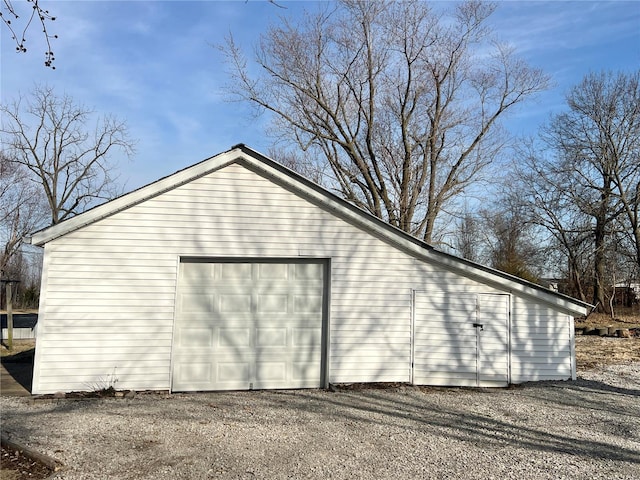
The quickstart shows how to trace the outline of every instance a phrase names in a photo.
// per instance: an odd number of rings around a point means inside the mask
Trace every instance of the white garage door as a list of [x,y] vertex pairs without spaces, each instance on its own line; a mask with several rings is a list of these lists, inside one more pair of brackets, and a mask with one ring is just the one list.
[[187,391],[292,388],[316,388],[322,386],[323,279],[324,263],[237,263],[210,263],[193,261],[180,264],[172,370],[172,391]]
[[508,382],[508,338],[509,296],[500,294],[437,294],[426,292],[415,292],[414,358],[413,381],[417,385],[470,386],[485,387],[496,386],[506,386]]

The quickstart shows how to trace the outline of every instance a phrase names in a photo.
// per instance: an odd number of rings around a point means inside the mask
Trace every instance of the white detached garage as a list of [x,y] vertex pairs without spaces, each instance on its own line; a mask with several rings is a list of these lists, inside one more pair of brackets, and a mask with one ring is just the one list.
[[332,383],[371,382],[404,382],[425,385],[503,386],[526,381],[576,378],[572,316],[584,315],[588,305],[524,281],[438,251],[344,201],[279,164],[240,144],[232,149],[33,235],[31,243],[45,247],[33,384],[33,394],[86,390],[113,384],[116,389],[191,391],[281,388],[320,388]]

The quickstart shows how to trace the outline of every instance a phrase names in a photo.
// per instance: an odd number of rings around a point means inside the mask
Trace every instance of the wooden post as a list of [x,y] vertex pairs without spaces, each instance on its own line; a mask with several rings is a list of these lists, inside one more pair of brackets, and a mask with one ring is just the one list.
[[14,280],[2,278],[0,281],[0,285],[5,284],[6,286],[6,292],[7,328],[8,335],[7,336],[7,347],[9,350],[13,350],[13,322],[12,299],[12,283],[19,283],[19,280]]
[[10,351],[13,350],[13,323],[12,300],[12,282],[8,281],[6,284],[6,293],[7,315],[7,325],[8,335],[7,342],[8,342],[7,346]]

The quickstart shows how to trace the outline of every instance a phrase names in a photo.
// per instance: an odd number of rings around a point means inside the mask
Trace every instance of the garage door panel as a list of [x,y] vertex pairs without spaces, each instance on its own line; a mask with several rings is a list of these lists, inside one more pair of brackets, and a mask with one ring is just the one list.
[[[310,362],[292,362],[292,377],[296,382],[300,382],[306,386],[313,387],[309,383],[309,378],[313,378],[313,376],[317,373],[314,369],[310,364]],[[320,361],[320,358],[316,356],[313,360]]]
[[216,364],[217,378],[216,377],[217,382],[248,382],[250,377],[250,370],[251,370],[249,362],[219,362]]
[[251,295],[243,294],[245,295],[235,294],[222,294],[220,296],[219,313],[251,313]]
[[195,348],[202,347],[210,347],[214,345],[213,339],[214,337],[214,333],[212,329],[208,328],[180,328],[176,341],[180,345],[188,345]]
[[257,267],[258,269],[257,280],[287,280],[289,271],[289,264],[258,264]]
[[322,273],[323,265],[319,263],[306,264],[302,263],[294,265],[294,274],[296,280],[309,280],[313,281],[318,278],[322,278]]
[[186,270],[181,270],[180,275],[180,280],[207,281],[214,276],[213,264],[203,263],[199,263],[197,264],[193,264],[192,263],[193,267]]
[[[174,346],[173,391],[249,389],[254,388],[304,388],[321,386],[322,358],[323,277],[324,267],[321,263],[229,263],[212,264],[210,269],[204,268],[199,264],[183,262],[181,266],[179,293],[181,299],[177,313]],[[190,362],[199,367],[190,369]],[[194,264],[196,273],[189,272]]]
[[287,328],[281,327],[283,328],[257,328],[256,347],[287,347]]
[[292,345],[298,347],[303,347],[307,345],[314,344],[318,344],[321,340],[322,332],[321,328],[294,328],[292,331]]
[[251,347],[252,343],[251,334],[252,333],[250,328],[217,328],[217,341],[215,346],[219,349],[245,347]]
[[174,367],[177,368],[179,377],[184,381],[195,382],[199,382],[203,384],[206,384],[210,382],[212,378],[212,364],[208,361],[197,362],[179,363]]
[[287,362],[281,361],[261,361],[256,363],[256,373],[255,378],[256,382],[284,382],[287,378]]
[[[247,280],[252,280],[252,269],[253,265],[249,263],[224,263],[213,265],[213,268],[220,272],[218,277],[222,280],[236,280],[240,279]],[[189,264],[189,269],[191,269],[193,264]]]
[[267,294],[257,294],[257,300],[258,302],[257,307],[258,313],[281,313],[286,314],[288,311],[288,304],[289,296],[286,294]]
[[322,296],[320,293],[315,295],[294,295],[293,310],[294,313],[314,313],[322,310]]
[[182,294],[180,297],[179,306],[182,311],[186,313],[197,312],[212,312],[214,303],[213,299],[213,295],[199,294]]

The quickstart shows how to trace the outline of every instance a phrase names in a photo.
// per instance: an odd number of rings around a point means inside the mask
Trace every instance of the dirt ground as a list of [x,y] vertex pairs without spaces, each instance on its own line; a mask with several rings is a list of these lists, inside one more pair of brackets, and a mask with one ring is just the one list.
[[38,479],[45,479],[52,475],[52,470],[46,466],[38,462],[31,459],[20,452],[7,448],[3,445],[0,450],[0,480],[15,480]]

